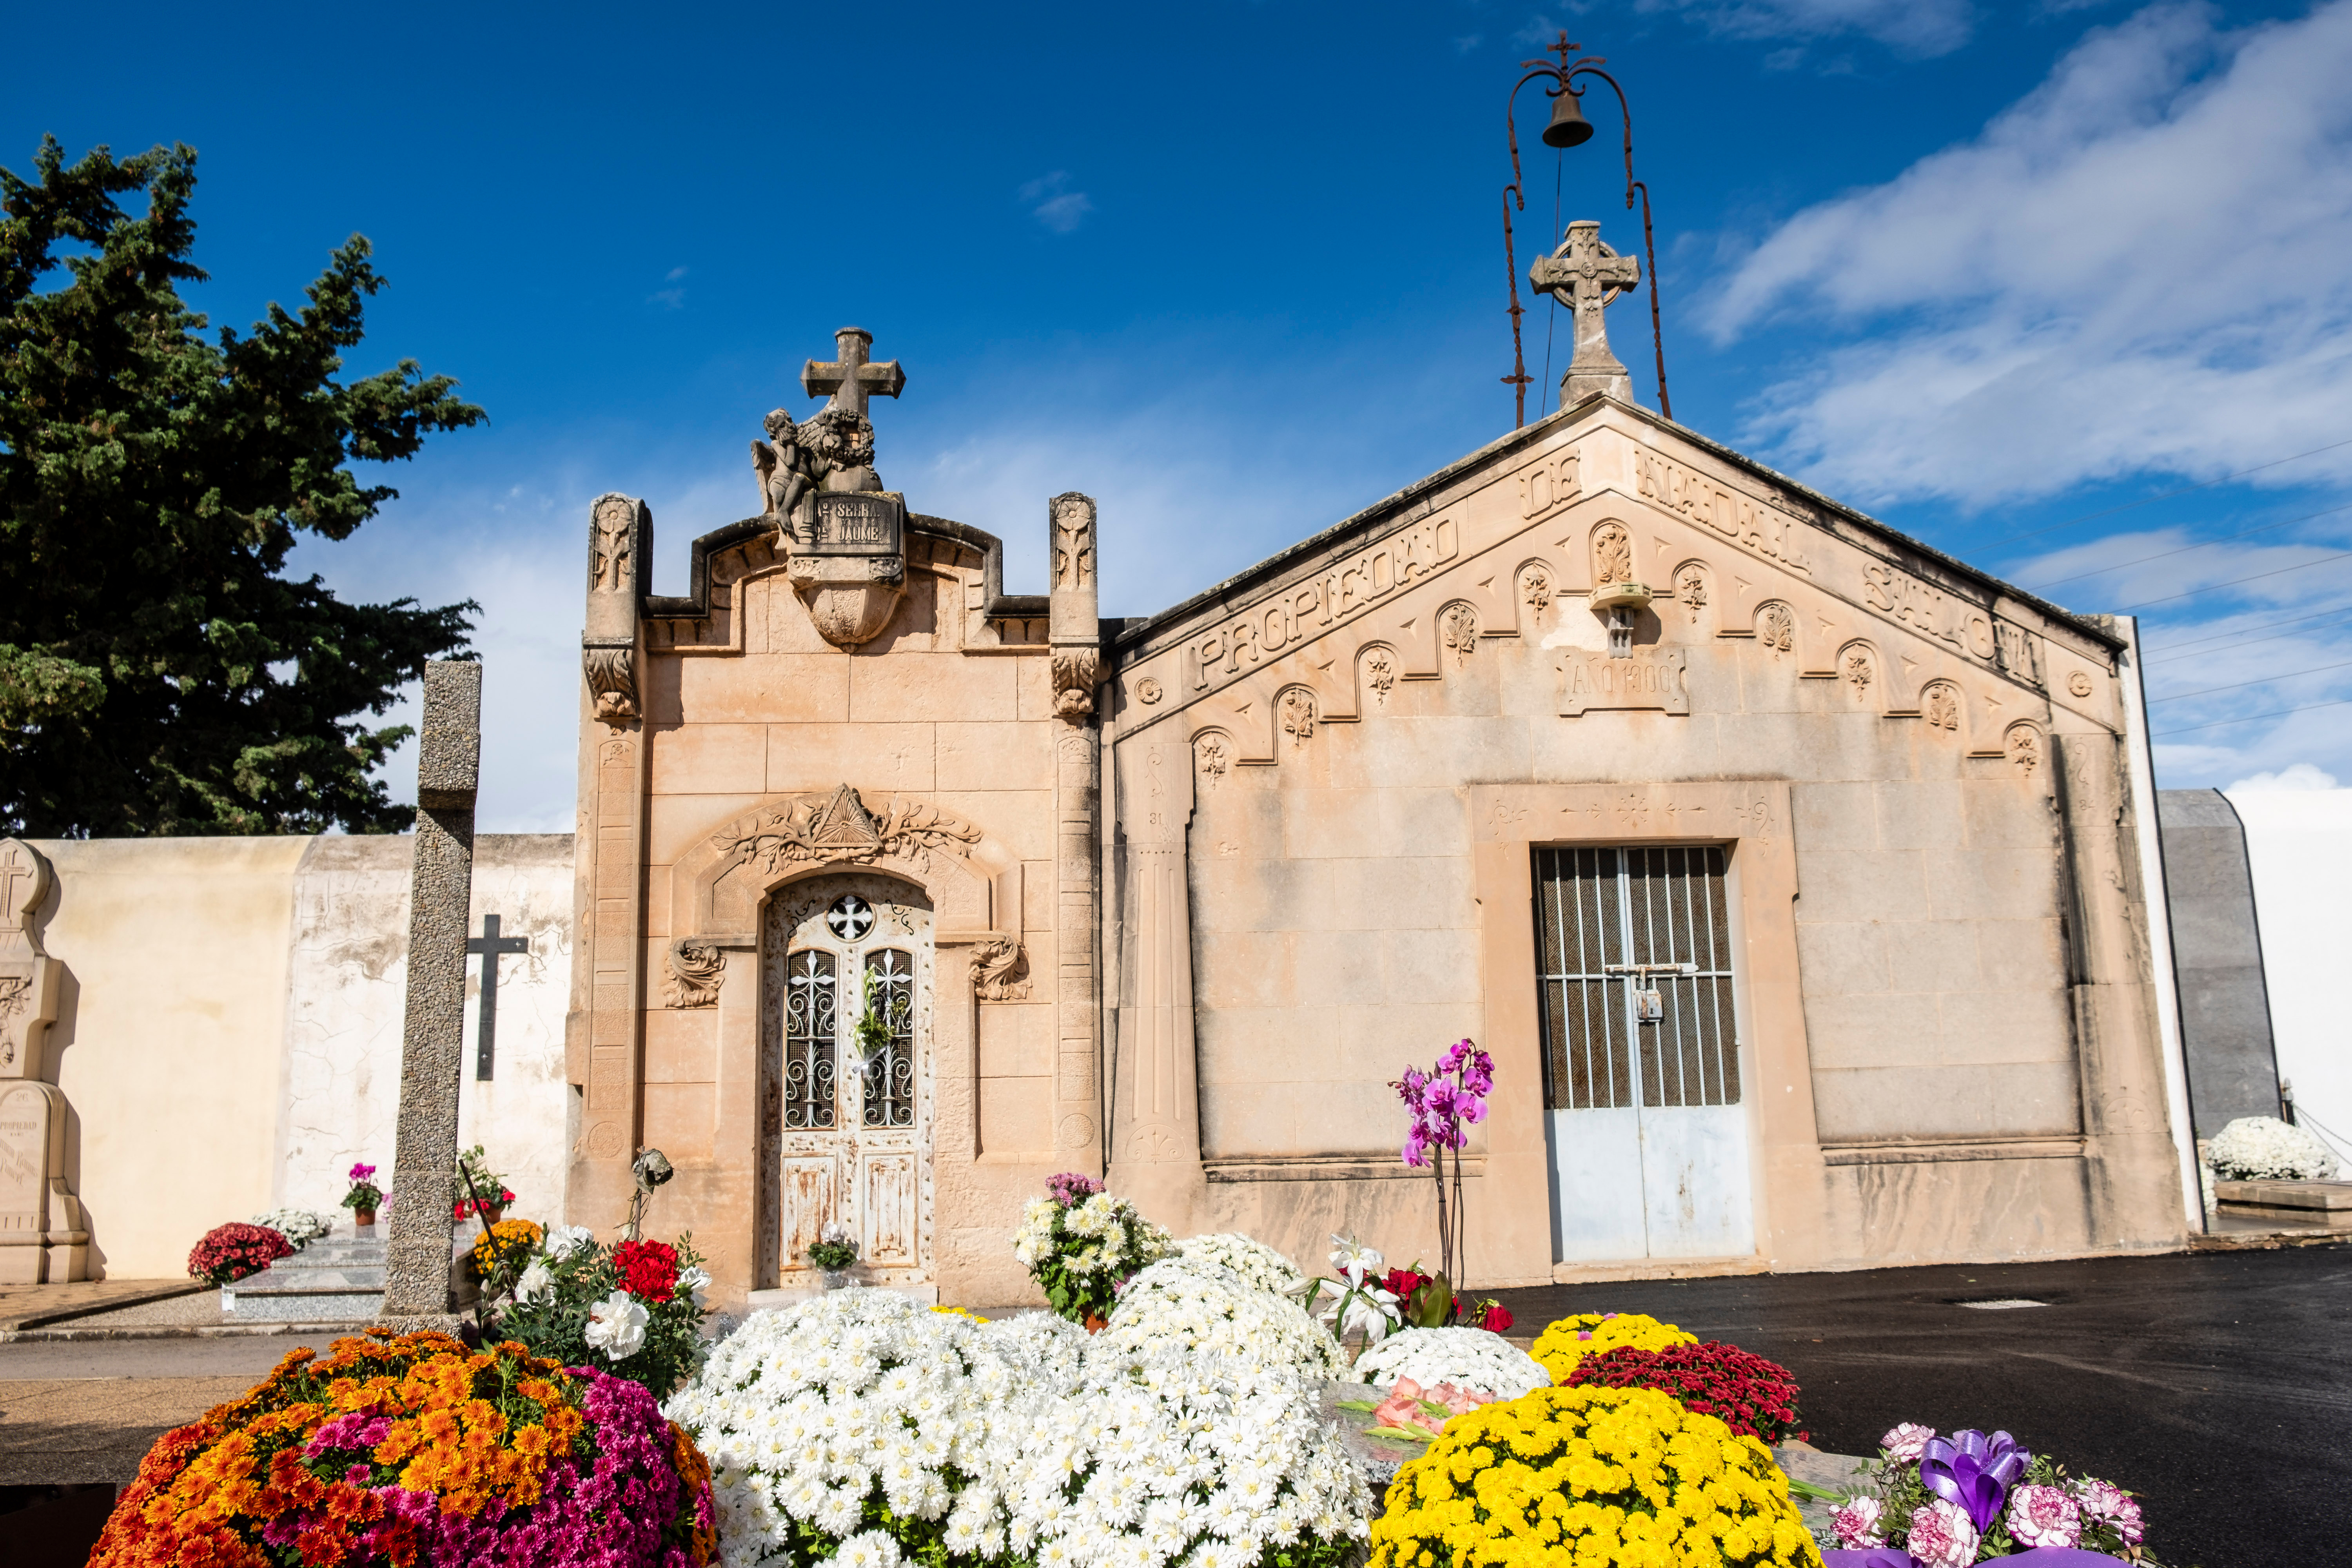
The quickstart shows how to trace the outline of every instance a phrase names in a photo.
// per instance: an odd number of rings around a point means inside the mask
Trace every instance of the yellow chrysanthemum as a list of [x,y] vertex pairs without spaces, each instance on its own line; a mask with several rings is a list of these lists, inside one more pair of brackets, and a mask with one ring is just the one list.
[[1719,1418],[1690,1412],[1665,1394],[1643,1389],[1553,1387],[1455,1416],[1426,1451],[1402,1467],[1388,1489],[1384,1512],[1372,1525],[1370,1568],[1821,1568],[1821,1556],[1790,1497],[1788,1482],[1761,1442],[1734,1436]]
[[1528,1353],[1550,1373],[1555,1384],[1563,1384],[1583,1358],[1626,1345],[1654,1351],[1698,1342],[1695,1337],[1677,1327],[1642,1314],[1580,1314],[1549,1323],[1536,1341]]

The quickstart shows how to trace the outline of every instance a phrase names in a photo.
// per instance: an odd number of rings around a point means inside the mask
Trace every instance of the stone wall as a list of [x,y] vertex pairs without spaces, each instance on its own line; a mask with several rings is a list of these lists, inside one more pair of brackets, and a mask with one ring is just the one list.
[[2208,1139],[2236,1117],[2279,1115],[2278,1078],[2264,980],[2263,946],[2244,831],[2227,797],[2213,790],[2161,791],[2162,845],[2196,1133]]
[[2352,1047],[2347,1047],[2343,994],[2338,987],[2345,952],[2352,947],[2352,909],[2343,891],[2352,881],[2352,789],[2231,791],[2227,801],[2243,825],[2255,902],[2260,911],[2264,984],[2279,1079],[2290,1084],[2300,1112],[2328,1129],[2340,1149],[2352,1149]]
[[[89,1219],[94,1270],[114,1279],[175,1278],[205,1229],[281,1205],[332,1209],[343,1190],[342,1172],[357,1158],[389,1168],[399,1069],[408,854],[405,837],[293,837],[38,841],[58,879],[41,914],[43,942],[66,972],[51,1044],[69,1115],[67,1174]],[[478,841],[473,930],[495,909],[533,950],[504,961],[495,1101],[470,1079],[475,1015],[469,1008],[464,1141],[483,1142],[510,1176],[524,1213],[554,1215],[561,1203],[565,1137],[560,1028],[568,981],[572,845],[567,836],[485,837]]]

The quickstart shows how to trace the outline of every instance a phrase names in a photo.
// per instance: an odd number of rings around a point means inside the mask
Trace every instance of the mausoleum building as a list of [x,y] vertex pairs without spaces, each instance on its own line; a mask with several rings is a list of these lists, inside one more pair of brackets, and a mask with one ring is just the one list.
[[988,1302],[1027,1294],[1006,1236],[1051,1172],[1098,1173],[1171,1230],[1244,1229],[1312,1264],[1342,1231],[1408,1258],[1435,1246],[1430,1176],[1400,1162],[1403,1116],[1390,1082],[1462,1037],[1494,1053],[1497,1091],[1466,1157],[1470,1279],[1495,1287],[1612,1272],[1819,1268],[2178,1246],[2197,1204],[2154,841],[2154,797],[2131,623],[2065,613],[1635,405],[1623,371],[1583,329],[1560,408],[1196,597],[1140,620],[1099,616],[1097,566],[1119,524],[1077,493],[1043,502],[1052,574],[1042,594],[1008,592],[1000,541],[886,488],[866,405],[905,383],[856,328],[803,380],[832,401],[805,424],[776,413],[754,449],[761,511],[695,542],[684,595],[650,593],[648,505],[607,494],[591,507],[572,980],[570,1217],[604,1226],[622,1212],[636,1150],[658,1145],[677,1165],[665,1226],[694,1233],[726,1295],[808,1283],[804,1248],[828,1223],[852,1229],[872,1279]]

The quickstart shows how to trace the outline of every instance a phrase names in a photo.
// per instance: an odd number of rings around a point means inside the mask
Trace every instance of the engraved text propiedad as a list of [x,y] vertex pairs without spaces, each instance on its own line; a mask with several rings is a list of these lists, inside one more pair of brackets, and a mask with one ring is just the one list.
[[1404,586],[1424,580],[1460,552],[1460,529],[1452,518],[1443,518],[1407,530],[1285,592],[1189,644],[1186,655],[1194,690],[1199,692],[1247,673],[1262,661],[1366,610]]

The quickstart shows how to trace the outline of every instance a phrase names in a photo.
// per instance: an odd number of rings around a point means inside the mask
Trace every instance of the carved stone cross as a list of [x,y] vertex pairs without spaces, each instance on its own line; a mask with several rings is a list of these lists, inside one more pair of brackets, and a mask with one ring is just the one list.
[[812,396],[831,394],[828,408],[838,407],[865,416],[869,394],[898,397],[905,385],[905,374],[897,361],[869,363],[867,356],[873,339],[871,333],[853,326],[836,331],[837,361],[830,362],[807,361],[801,375],[805,395]]
[[501,955],[528,953],[531,946],[527,939],[500,935],[501,916],[487,912],[483,918],[483,935],[467,940],[467,953],[481,956],[482,963],[478,1011],[477,1080],[489,1080],[494,1077],[495,1038],[499,964]]
[[1570,407],[1598,392],[1630,403],[1633,399],[1631,378],[1625,367],[1609,349],[1603,312],[1607,305],[1639,285],[1639,259],[1620,255],[1600,239],[1597,220],[1580,220],[1570,223],[1566,238],[1551,256],[1538,258],[1529,270],[1532,287],[1569,303],[1574,314],[1574,354],[1562,384],[1561,407]]

